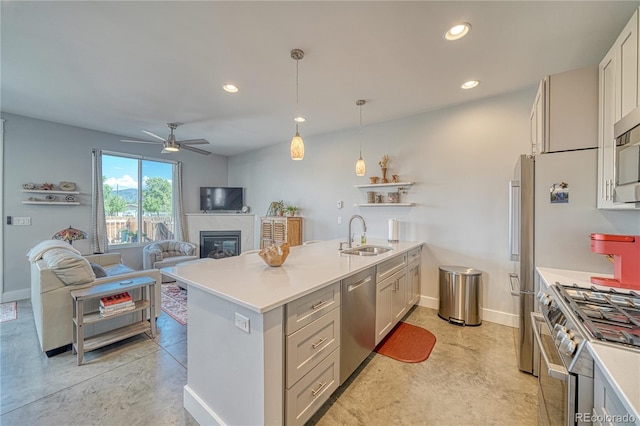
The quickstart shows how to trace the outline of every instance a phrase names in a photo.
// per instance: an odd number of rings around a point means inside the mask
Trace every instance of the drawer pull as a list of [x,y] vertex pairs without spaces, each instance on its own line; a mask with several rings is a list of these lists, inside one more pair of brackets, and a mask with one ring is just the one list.
[[330,300],[324,300],[326,301],[322,301],[311,306],[312,310],[316,310],[319,309],[324,306],[331,302]]
[[322,338],[319,342],[312,344],[312,348],[315,349],[317,348],[324,343],[327,339],[328,338]]
[[325,383],[321,383],[319,387],[316,389],[311,391],[312,395],[312,396],[316,396],[319,392],[321,392],[323,388],[327,385],[328,382],[323,382]]

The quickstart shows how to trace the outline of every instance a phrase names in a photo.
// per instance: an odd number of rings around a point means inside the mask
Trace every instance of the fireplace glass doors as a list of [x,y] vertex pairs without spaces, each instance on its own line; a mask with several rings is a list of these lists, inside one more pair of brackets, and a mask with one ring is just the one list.
[[223,231],[200,231],[200,258],[212,258],[217,259],[239,255],[241,251],[241,231]]

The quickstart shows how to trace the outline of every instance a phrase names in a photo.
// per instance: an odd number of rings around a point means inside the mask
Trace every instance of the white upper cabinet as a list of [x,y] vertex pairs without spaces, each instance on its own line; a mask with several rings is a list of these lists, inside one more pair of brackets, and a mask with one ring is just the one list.
[[594,66],[546,76],[541,83],[533,105],[531,116],[531,130],[533,153],[547,153],[590,148],[596,148],[598,144],[597,132],[598,102],[598,68]]
[[598,139],[598,174],[597,207],[601,209],[635,209],[635,203],[614,203],[615,177],[615,158],[614,124],[637,106],[640,99],[640,89],[638,77],[638,11],[636,11],[611,48],[599,64]]
[[616,99],[615,118],[616,122],[626,115],[638,105],[638,11],[636,11],[617,39],[612,48],[615,52],[617,68],[616,77],[616,93],[619,97]]

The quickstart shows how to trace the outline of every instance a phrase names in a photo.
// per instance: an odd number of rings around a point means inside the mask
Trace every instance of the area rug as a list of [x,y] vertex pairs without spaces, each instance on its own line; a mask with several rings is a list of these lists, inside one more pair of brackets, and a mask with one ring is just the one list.
[[383,340],[374,350],[378,353],[403,362],[412,363],[416,363],[424,361],[428,358],[436,342],[436,337],[426,329],[403,322],[400,322]]
[[162,299],[162,310],[167,314],[178,322],[183,325],[187,325],[187,290],[180,288],[176,283],[162,283],[161,291]]
[[10,321],[17,319],[17,302],[9,302],[0,304],[0,322]]

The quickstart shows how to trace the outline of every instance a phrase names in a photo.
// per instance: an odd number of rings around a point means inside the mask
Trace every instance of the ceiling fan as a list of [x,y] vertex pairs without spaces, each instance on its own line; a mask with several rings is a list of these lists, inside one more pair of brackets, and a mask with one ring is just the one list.
[[197,139],[177,141],[173,132],[178,127],[178,123],[166,123],[170,130],[170,133],[166,139],[146,130],[141,131],[145,133],[159,140],[159,141],[129,140],[121,140],[121,142],[133,143],[160,144],[164,145],[161,153],[170,153],[177,152],[181,149],[189,150],[204,155],[210,155],[210,152],[191,146],[192,145],[210,144],[206,139]]

